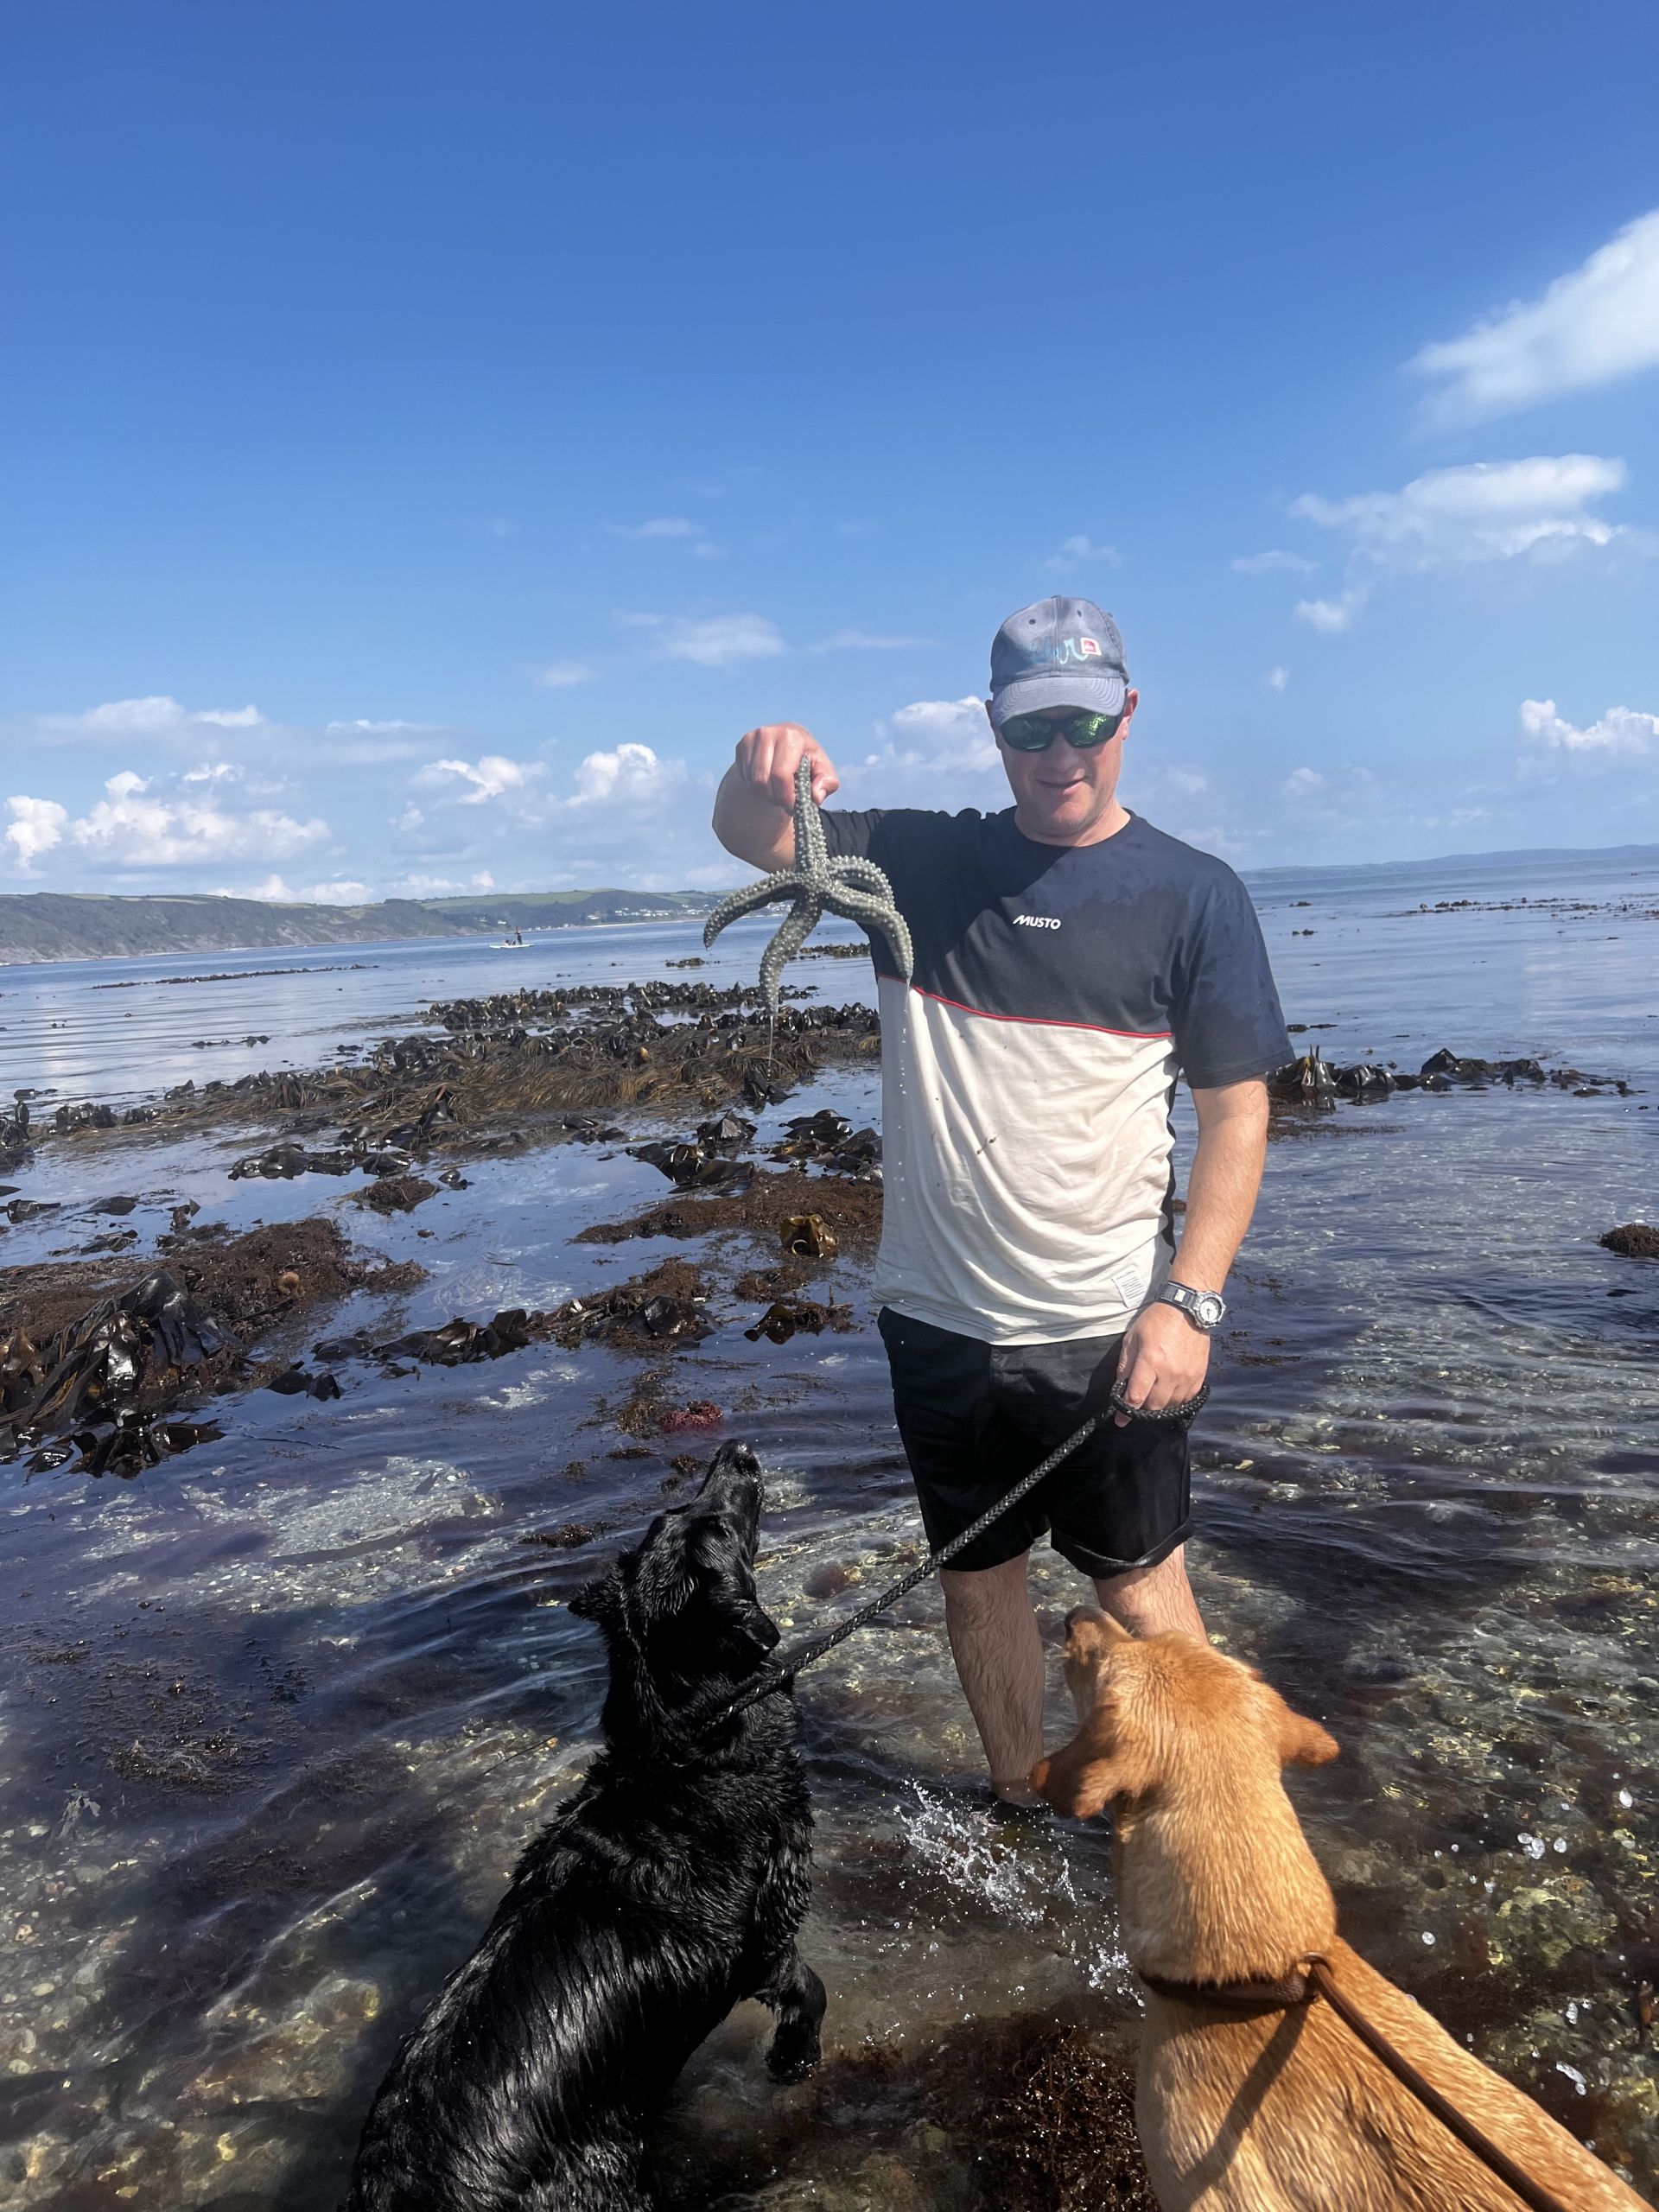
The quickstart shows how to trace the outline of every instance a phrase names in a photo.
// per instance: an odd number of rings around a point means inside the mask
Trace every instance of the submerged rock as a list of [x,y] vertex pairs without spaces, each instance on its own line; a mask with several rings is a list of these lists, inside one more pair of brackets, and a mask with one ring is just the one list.
[[1620,1255],[1638,1258],[1659,1259],[1659,1230],[1647,1224],[1633,1223],[1606,1230],[1598,1240],[1601,1246]]
[[349,1194],[356,1203],[382,1214],[410,1211],[437,1193],[438,1185],[423,1177],[410,1174],[389,1174],[381,1176],[366,1187]]
[[850,1305],[823,1304],[800,1298],[775,1300],[758,1321],[743,1332],[747,1340],[757,1341],[763,1337],[778,1344],[789,1341],[797,1332],[819,1334],[827,1327],[843,1332],[855,1327]]

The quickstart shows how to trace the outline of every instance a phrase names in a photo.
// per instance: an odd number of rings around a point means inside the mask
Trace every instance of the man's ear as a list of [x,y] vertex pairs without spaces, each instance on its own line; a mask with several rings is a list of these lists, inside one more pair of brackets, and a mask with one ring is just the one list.
[[1294,1711],[1281,1700],[1279,1724],[1279,1751],[1281,1764],[1291,1764],[1313,1767],[1331,1763],[1339,1755],[1339,1745],[1321,1726]]

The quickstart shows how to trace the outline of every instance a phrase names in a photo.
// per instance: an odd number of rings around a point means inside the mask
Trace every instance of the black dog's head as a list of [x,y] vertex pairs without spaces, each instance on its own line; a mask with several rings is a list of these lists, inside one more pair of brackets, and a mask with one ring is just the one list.
[[758,1460],[747,1445],[725,1444],[715,1457],[695,1501],[655,1518],[642,1542],[572,1599],[570,1611],[597,1624],[607,1638],[611,1663],[611,1688],[604,1713],[607,1730],[613,1738],[632,1721],[645,1724],[752,1675],[779,1641],[779,1631],[756,1599],[753,1572],[762,1493]]

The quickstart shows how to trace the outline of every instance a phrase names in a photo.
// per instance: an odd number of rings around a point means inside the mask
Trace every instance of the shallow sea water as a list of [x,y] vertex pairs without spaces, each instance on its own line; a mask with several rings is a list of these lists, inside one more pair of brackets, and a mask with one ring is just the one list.
[[[1344,1757],[1293,1788],[1356,1943],[1650,2192],[1659,2174],[1659,2069],[1636,1999],[1659,1975],[1657,1268],[1597,1247],[1612,1223],[1654,1217],[1659,1124],[1659,870],[1586,862],[1548,868],[1332,871],[1255,885],[1287,1012],[1336,1058],[1532,1053],[1630,1079],[1629,1098],[1495,1090],[1344,1108],[1276,1141],[1195,1450],[1199,1522],[1192,1573],[1217,1636],[1332,1728]],[[590,1755],[602,1666],[564,1599],[665,1500],[683,1438],[641,1446],[611,1421],[640,1363],[542,1345],[486,1366],[386,1379],[347,1367],[337,1404],[259,1395],[229,1404],[226,1436],[126,1484],[0,1468],[9,1601],[0,1677],[0,2207],[326,2212],[338,2202],[366,2101],[398,2037],[480,1931],[521,1845]],[[802,1946],[830,1985],[830,2090],[772,2088],[760,2064],[766,2018],[744,2006],[696,2058],[658,2138],[661,2187],[677,2207],[880,2203],[880,2115],[845,2087],[869,2044],[902,2063],[967,2024],[1063,2012],[1133,2025],[1102,1827],[995,1817],[973,1800],[977,1751],[928,1587],[804,1680],[799,1699],[818,1821],[816,1904]],[[422,1001],[559,981],[642,979],[697,949],[688,928],[554,934],[510,957],[448,943],[0,971],[3,1083],[124,1102],[181,1080],[317,1060],[416,1018]],[[921,1555],[861,1268],[843,1260],[832,1277],[864,1325],[853,1335],[747,1344],[753,1309],[723,1299],[713,1335],[664,1361],[675,1399],[714,1398],[768,1470],[761,1591],[787,1634],[823,1624]],[[416,1294],[316,1316],[302,1338],[558,1301],[688,1247],[573,1245],[573,1230],[637,1211],[665,1186],[622,1153],[572,1145],[466,1168],[472,1185],[390,1224],[345,1208],[349,1233],[431,1270]],[[238,1225],[340,1207],[338,1183],[228,1184],[237,1142],[45,1148],[19,1185],[67,1209],[0,1239],[8,1265],[84,1240],[98,1196],[140,1192],[141,1255],[181,1197]],[[912,2134],[890,2136],[916,2205],[971,2202],[971,2175]],[[874,1118],[874,1077],[842,1073],[772,1110],[765,1127],[824,1102]],[[831,1001],[868,993],[861,963],[817,961],[791,974]],[[1033,1580],[1051,1637],[1081,1586],[1043,1554]],[[702,978],[748,978],[764,929],[723,938]],[[606,1532],[568,1552],[524,1539],[574,1521]]]

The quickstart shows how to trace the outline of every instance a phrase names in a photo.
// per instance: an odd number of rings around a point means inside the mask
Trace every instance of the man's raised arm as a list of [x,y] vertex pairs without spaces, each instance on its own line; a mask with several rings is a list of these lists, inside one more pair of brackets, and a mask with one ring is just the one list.
[[726,850],[767,873],[791,866],[794,858],[793,815],[795,772],[804,754],[813,760],[812,795],[820,805],[838,789],[838,778],[827,755],[805,728],[791,722],[752,729],[740,741],[734,762],[718,788],[713,817],[714,832]]

